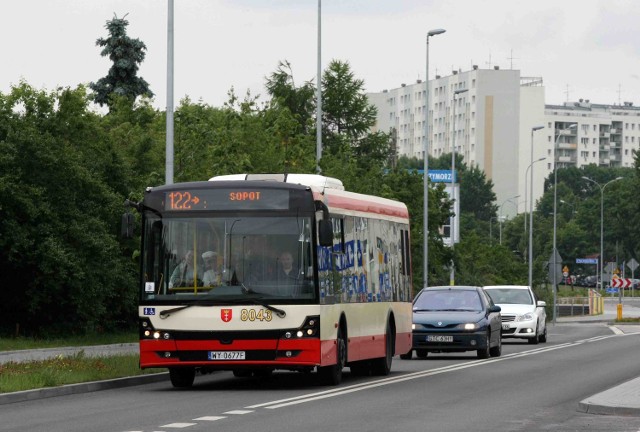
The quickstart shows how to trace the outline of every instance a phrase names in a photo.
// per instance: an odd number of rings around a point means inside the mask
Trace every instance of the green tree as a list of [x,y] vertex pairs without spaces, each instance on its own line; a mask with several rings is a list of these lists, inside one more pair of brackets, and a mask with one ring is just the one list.
[[107,76],[99,79],[96,83],[91,82],[89,86],[94,92],[93,100],[101,106],[110,104],[110,98],[113,94],[128,98],[132,104],[138,96],[153,97],[153,93],[150,89],[148,83],[141,77],[137,76],[139,65],[145,58],[146,45],[138,39],[133,39],[128,36],[126,30],[129,22],[125,19],[126,15],[122,18],[115,17],[106,23],[105,27],[110,35],[106,38],[97,38],[96,46],[102,47],[101,56],[109,58],[113,64],[109,70]]
[[18,332],[22,334],[70,332],[105,329],[120,323],[133,323],[135,305],[134,276],[136,267],[129,257],[123,256],[117,236],[124,197],[116,192],[113,186],[122,187],[126,175],[119,171],[120,161],[117,153],[108,148],[101,139],[99,118],[88,110],[89,100],[84,89],[62,89],[54,93],[35,90],[22,82],[7,95],[0,94],[0,168],[0,273],[9,276],[10,283],[0,291],[0,328],[4,332]]

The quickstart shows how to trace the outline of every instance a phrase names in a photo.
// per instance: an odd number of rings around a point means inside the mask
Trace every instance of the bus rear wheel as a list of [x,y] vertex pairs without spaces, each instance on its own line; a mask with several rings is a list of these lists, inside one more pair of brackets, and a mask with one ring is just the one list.
[[385,357],[376,358],[372,360],[372,374],[377,375],[384,376],[389,375],[391,368],[394,352],[395,342],[395,335],[389,323],[387,323],[385,338]]
[[195,368],[189,367],[185,367],[181,368],[169,368],[169,372],[170,378],[172,385],[176,388],[186,388],[191,387],[194,381],[195,375]]

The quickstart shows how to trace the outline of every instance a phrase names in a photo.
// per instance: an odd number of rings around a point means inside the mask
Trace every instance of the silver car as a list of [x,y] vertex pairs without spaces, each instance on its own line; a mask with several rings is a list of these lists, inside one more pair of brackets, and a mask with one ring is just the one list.
[[485,292],[489,295],[494,303],[501,307],[502,325],[502,338],[517,338],[526,339],[529,343],[534,344],[547,341],[547,335],[545,302],[538,300],[534,293],[529,286],[511,285],[495,285],[484,287]]

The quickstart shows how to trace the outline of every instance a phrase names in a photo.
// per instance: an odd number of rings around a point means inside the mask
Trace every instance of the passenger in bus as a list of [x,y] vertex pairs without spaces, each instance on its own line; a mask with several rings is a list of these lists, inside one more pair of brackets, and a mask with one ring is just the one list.
[[270,253],[270,248],[267,246],[265,238],[261,236],[255,236],[247,239],[246,243],[243,247],[243,261],[239,270],[243,276],[243,282],[248,283],[255,283],[272,279],[274,274],[274,263],[276,260]]
[[218,286],[220,284],[221,274],[218,268],[217,257],[217,253],[213,251],[208,251],[204,253],[203,252],[202,256],[204,263],[203,285],[206,287]]
[[193,250],[187,250],[183,259],[173,272],[170,279],[169,288],[191,286],[195,285],[200,286],[202,285],[202,271],[197,262]]

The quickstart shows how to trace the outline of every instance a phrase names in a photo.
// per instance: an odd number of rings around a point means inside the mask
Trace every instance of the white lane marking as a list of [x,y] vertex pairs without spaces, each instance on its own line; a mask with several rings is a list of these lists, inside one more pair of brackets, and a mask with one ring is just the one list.
[[625,333],[617,327],[615,326],[609,326],[609,327],[614,333],[618,335],[623,334]]
[[215,421],[227,418],[226,416],[204,416],[202,417],[201,417],[193,419],[195,421]]
[[260,407],[268,409],[275,409],[284,407],[318,400],[368,389],[425,377],[449,372],[482,365],[519,358],[571,347],[599,340],[616,337],[627,336],[627,334],[623,335],[612,335],[582,340],[534,349],[487,360],[477,360],[462,364],[448,366],[431,370],[411,373],[396,377],[383,379],[373,382],[359,384],[338,389],[331,390],[264,403],[250,406],[245,408],[256,408]]
[[233,411],[228,411],[223,413],[223,414],[238,415],[248,414],[254,412],[253,410],[231,410]]
[[192,426],[197,425],[197,423],[172,423],[170,424],[169,424],[161,426],[159,427],[166,428],[184,428]]

